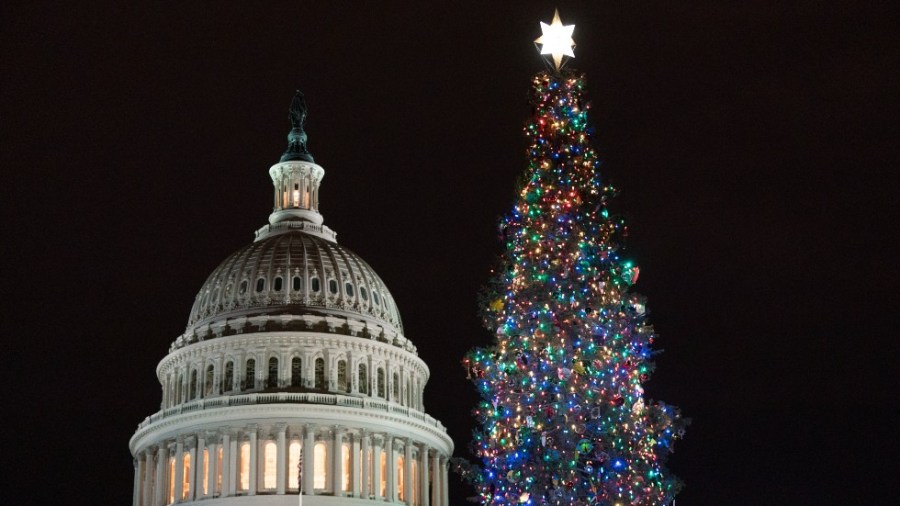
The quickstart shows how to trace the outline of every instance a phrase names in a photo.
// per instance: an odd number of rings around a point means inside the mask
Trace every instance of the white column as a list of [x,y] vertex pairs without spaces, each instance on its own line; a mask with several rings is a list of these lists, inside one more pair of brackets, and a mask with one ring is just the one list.
[[389,434],[386,436],[385,447],[385,451],[387,455],[386,462],[386,469],[387,487],[386,495],[388,502],[395,502],[397,497],[396,490],[396,475],[395,471],[396,467],[396,458],[393,446],[393,436]]
[[246,428],[249,435],[250,452],[249,473],[249,486],[248,495],[256,495],[257,491],[257,486],[259,478],[258,473],[258,461],[259,457],[258,446],[258,430],[256,424],[251,424]]
[[441,459],[441,464],[440,473],[442,478],[441,480],[442,484],[441,488],[442,492],[442,506],[449,506],[448,474],[448,461],[446,457]]
[[372,495],[368,486],[370,473],[369,462],[369,458],[370,450],[369,446],[370,438],[369,434],[364,431],[361,434],[361,479],[360,488],[361,492],[359,496],[366,500]]
[[133,506],[139,506],[140,497],[141,479],[141,473],[143,466],[143,461],[139,455],[133,459],[134,474],[133,487],[133,500],[132,502]]
[[343,435],[344,429],[338,426],[334,426],[333,435],[333,439],[332,480],[332,488],[334,496],[339,497],[344,495],[342,490],[343,472],[343,458],[342,454],[343,440]]
[[420,504],[423,506],[430,506],[429,475],[429,464],[428,457],[429,449],[427,445],[423,444],[420,450],[420,464],[419,464],[421,472],[420,498]]
[[215,495],[216,477],[218,470],[217,468],[218,464],[218,448],[217,443],[212,440],[212,435],[210,435],[210,441],[207,445],[208,473],[206,477],[207,481],[206,490],[206,494],[202,497],[212,497]]
[[431,491],[431,498],[433,506],[438,506],[441,504],[442,490],[441,475],[440,458],[438,453],[435,449],[432,459],[433,487]]
[[168,450],[165,446],[161,446],[158,451],[155,493],[155,504],[158,506],[163,506],[166,502],[168,480],[166,479],[168,463]]
[[361,452],[360,439],[359,435],[354,435],[351,440],[350,449],[350,492],[354,498],[358,498],[360,495],[360,482],[359,484]]
[[[403,476],[404,474],[403,487],[404,501],[407,506],[411,506],[413,504],[412,493],[412,444],[411,440],[407,438],[404,445],[404,463]],[[401,384],[403,383],[401,379]]]
[[314,491],[313,471],[314,459],[315,432],[312,426],[306,424],[304,440],[302,447],[303,466],[302,475],[302,488],[305,495],[313,495]]
[[276,443],[277,447],[276,456],[277,461],[276,470],[277,475],[276,482],[276,494],[281,495],[285,495],[287,473],[286,475],[287,460],[286,435],[286,424],[280,423],[276,425]]
[[183,466],[184,444],[183,438],[178,437],[176,441],[175,462],[174,496],[174,502],[181,502],[183,490],[183,480],[184,470]]
[[373,490],[372,495],[376,500],[380,500],[382,496],[381,493],[381,482],[383,478],[381,471],[381,461],[383,438],[382,440],[377,435],[373,440],[374,447],[373,456]]
[[140,506],[152,506],[153,469],[155,448],[151,446],[145,449],[144,460],[144,474],[143,478],[144,482]]
[[192,458],[191,496],[188,498],[191,500],[196,500],[203,497],[203,490],[206,478],[203,474],[204,464],[209,471],[209,465],[208,460],[210,456],[208,452],[205,457],[203,451],[207,449],[205,433],[201,432],[197,436],[196,454],[196,458]]

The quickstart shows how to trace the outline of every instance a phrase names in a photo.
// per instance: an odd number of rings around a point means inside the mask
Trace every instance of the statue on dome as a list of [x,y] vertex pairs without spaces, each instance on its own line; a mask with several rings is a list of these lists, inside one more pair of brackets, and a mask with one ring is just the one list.
[[280,160],[282,162],[299,160],[313,162],[313,157],[308,151],[306,144],[307,140],[307,135],[304,130],[308,110],[303,93],[298,90],[292,100],[289,112],[289,117],[292,127],[288,135],[289,146],[282,156]]

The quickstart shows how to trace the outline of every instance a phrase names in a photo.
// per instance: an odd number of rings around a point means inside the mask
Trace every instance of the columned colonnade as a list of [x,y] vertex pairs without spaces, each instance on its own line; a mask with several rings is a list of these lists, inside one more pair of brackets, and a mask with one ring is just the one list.
[[277,424],[263,426],[252,424],[242,427],[223,427],[216,430],[204,430],[143,449],[136,454],[133,506],[163,506],[222,497],[297,494],[302,481],[303,494],[359,498],[411,506],[449,506],[448,487],[448,456],[422,442],[388,432],[353,429],[339,426]]

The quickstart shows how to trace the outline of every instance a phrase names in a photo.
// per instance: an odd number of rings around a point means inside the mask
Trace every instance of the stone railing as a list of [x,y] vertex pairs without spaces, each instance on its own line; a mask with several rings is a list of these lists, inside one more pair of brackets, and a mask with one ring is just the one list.
[[423,412],[401,405],[379,399],[350,397],[339,395],[316,393],[275,392],[277,393],[254,393],[239,395],[233,395],[197,400],[168,408],[151,415],[139,424],[138,429],[172,416],[192,412],[231,406],[239,406],[261,404],[286,403],[333,405],[362,409],[382,411],[409,417],[445,432],[445,427],[437,420]]

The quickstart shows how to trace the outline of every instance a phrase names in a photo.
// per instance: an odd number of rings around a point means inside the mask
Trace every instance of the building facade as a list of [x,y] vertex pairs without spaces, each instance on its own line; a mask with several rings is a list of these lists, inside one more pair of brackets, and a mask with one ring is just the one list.
[[291,106],[291,130],[288,150],[269,171],[274,187],[274,209],[267,224],[257,231],[255,241],[231,255],[212,272],[196,297],[185,332],[177,337],[156,370],[162,389],[161,409],[141,422],[129,445],[134,458],[134,506],[164,506],[169,504],[338,506],[383,503],[417,506],[448,506],[448,461],[454,447],[442,424],[425,413],[422,396],[430,371],[404,334],[399,312],[387,287],[367,263],[336,242],[336,233],[324,225],[319,209],[319,186],[325,173],[306,150],[306,104],[299,91]]

